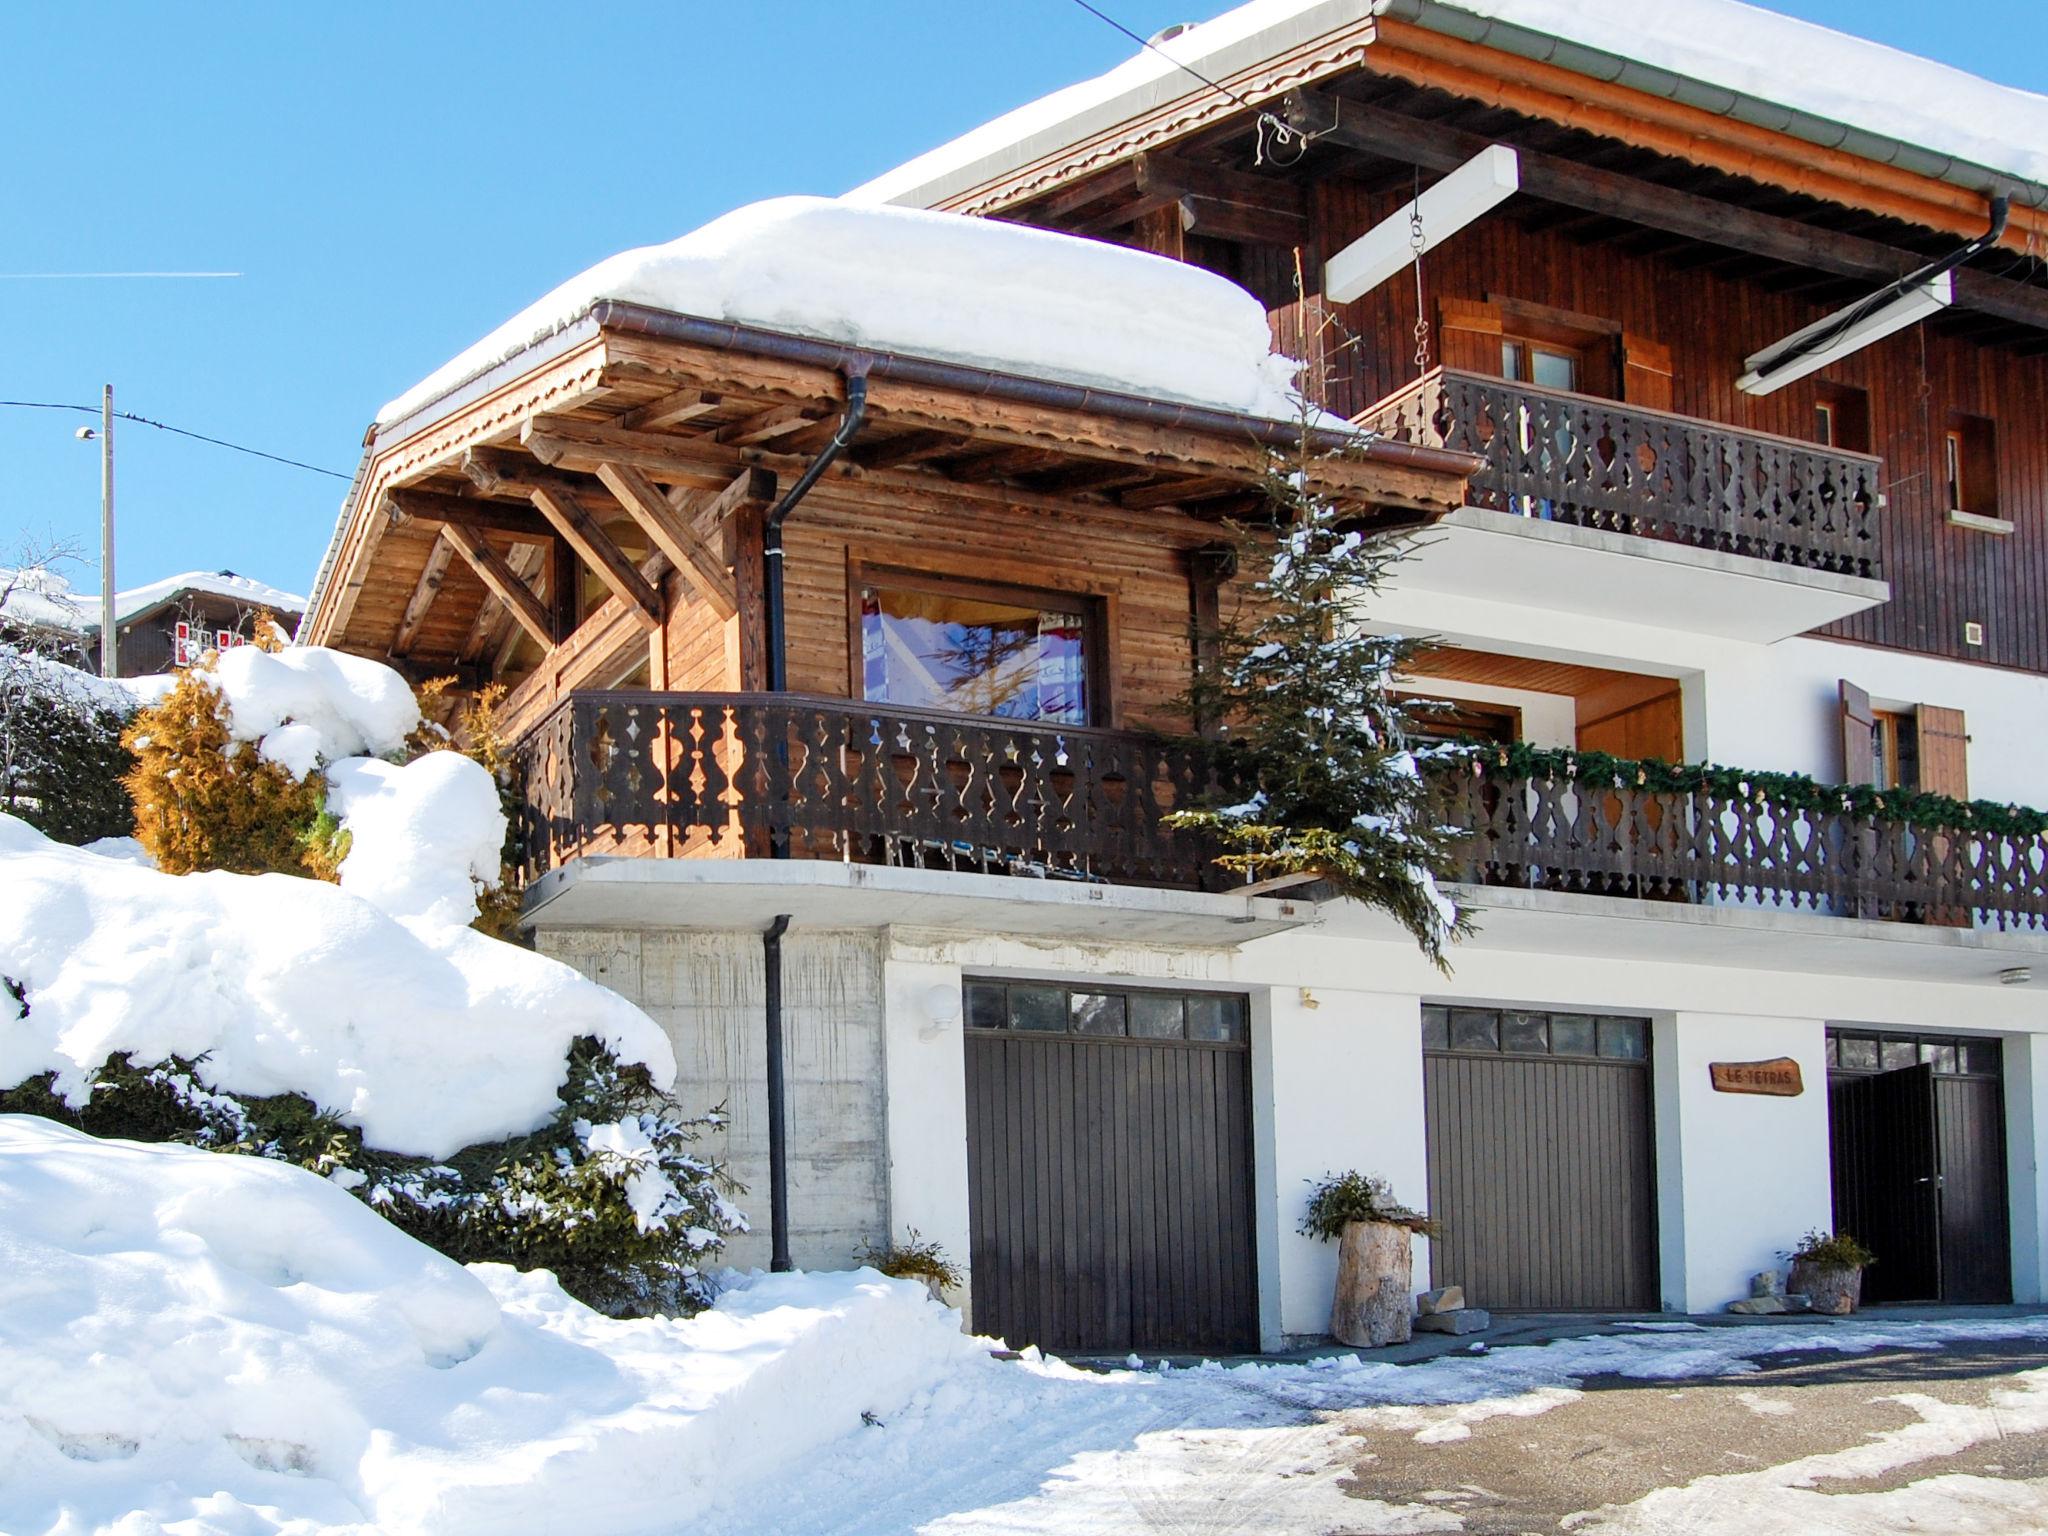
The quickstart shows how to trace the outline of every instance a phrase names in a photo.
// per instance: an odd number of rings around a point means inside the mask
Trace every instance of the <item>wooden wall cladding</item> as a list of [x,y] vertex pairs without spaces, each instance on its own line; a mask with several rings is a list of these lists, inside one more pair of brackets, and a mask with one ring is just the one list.
[[[1435,328],[1440,305],[1459,315],[1458,301],[1518,300],[1611,319],[1628,336],[1668,351],[1671,410],[1729,425],[1812,441],[1816,400],[1828,382],[1868,392],[1872,450],[1886,461],[1882,562],[1894,599],[1822,631],[1841,638],[2039,672],[2048,671],[2048,359],[1979,346],[1917,326],[1767,397],[1748,397],[1733,387],[1745,355],[1821,317],[1832,307],[1610,244],[1586,244],[1497,215],[1457,234],[1425,258],[1425,301]],[[1347,415],[1367,408],[1413,379],[1415,291],[1411,273],[1333,311],[1360,345],[1320,347],[1329,360],[1328,405]],[[1954,411],[1995,421],[2002,515],[2016,525],[2006,538],[1949,525],[1942,504],[1942,431]],[[1318,182],[1310,205],[1316,252],[1331,254],[1403,204],[1400,194],[1373,195],[1352,181]],[[1281,346],[1301,355],[1302,309],[1267,292]],[[1435,335],[1434,363],[1470,337]],[[1965,643],[1968,622],[1986,627],[1982,646]]]

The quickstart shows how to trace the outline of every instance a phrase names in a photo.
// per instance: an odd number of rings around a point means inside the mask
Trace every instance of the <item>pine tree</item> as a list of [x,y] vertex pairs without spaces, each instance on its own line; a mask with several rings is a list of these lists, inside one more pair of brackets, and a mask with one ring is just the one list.
[[1239,568],[1258,573],[1236,607],[1215,629],[1188,699],[1198,719],[1223,722],[1222,762],[1240,802],[1175,814],[1170,824],[1210,835],[1224,846],[1217,862],[1253,880],[1313,872],[1346,896],[1393,916],[1439,968],[1446,969],[1445,945],[1471,930],[1469,921],[1437,887],[1451,835],[1438,825],[1430,790],[1409,743],[1409,719],[1390,682],[1420,647],[1413,639],[1369,632],[1357,616],[1411,547],[1406,539],[1345,528],[1333,507],[1310,491],[1316,458],[1306,420],[1298,450],[1276,458],[1265,483],[1274,528],[1239,531]]

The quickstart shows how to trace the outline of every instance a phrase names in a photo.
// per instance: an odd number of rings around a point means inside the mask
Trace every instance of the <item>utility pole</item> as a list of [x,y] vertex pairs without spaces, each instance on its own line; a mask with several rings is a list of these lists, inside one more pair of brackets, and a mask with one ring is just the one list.
[[103,387],[101,435],[102,510],[101,675],[112,680],[118,675],[117,662],[114,496],[113,388],[109,383]]

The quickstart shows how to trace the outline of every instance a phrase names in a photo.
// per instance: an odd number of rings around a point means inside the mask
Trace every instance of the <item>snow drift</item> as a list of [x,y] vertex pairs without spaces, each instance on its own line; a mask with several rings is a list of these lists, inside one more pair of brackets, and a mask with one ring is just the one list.
[[884,1416],[980,1352],[919,1286],[873,1274],[758,1276],[691,1321],[610,1321],[566,1297],[548,1274],[456,1265],[418,1244],[334,1186],[288,1165],[179,1147],[97,1140],[30,1116],[0,1116],[0,1529],[11,1533],[361,1531],[459,1536],[520,1530],[631,1532],[686,1527],[754,1480],[861,1429],[863,1411]]
[[1149,253],[993,220],[808,197],[785,197],[742,207],[674,241],[617,254],[560,286],[379,411],[378,425],[394,423],[524,348],[564,328],[598,300],[607,299],[851,345],[1290,421],[1300,409],[1291,385],[1298,363],[1273,355],[1266,312],[1257,299],[1225,278]]
[[[127,1051],[139,1062],[204,1055],[211,1084],[244,1095],[301,1092],[361,1130],[369,1146],[410,1155],[445,1158],[465,1146],[535,1130],[557,1110],[571,1042],[595,1036],[625,1062],[646,1064],[659,1088],[675,1079],[666,1035],[635,1007],[567,966],[446,921],[399,918],[349,890],[294,876],[209,873],[175,876],[52,842],[16,818],[0,816],[0,973],[25,989],[26,1008],[0,992],[0,1085],[55,1070],[59,1092],[74,1097],[111,1052]],[[438,899],[429,860],[411,881],[390,876],[398,907]],[[374,868],[364,881],[383,895],[389,871]],[[429,758],[392,774],[414,774],[435,760]]]

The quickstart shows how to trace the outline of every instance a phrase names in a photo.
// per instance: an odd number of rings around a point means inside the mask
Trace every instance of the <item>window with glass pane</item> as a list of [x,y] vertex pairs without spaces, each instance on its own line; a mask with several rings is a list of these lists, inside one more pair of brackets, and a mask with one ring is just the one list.
[[1846,1036],[1840,1039],[1839,1050],[1840,1064],[1845,1070],[1858,1071],[1876,1071],[1880,1063],[1878,1043],[1874,1038]]
[[1544,1015],[1511,1012],[1501,1015],[1501,1050],[1508,1052],[1530,1054],[1546,1054],[1549,1049],[1548,1032]]
[[1453,1009],[1450,1016],[1451,1040],[1452,1048],[1460,1050],[1498,1050],[1497,1015],[1489,1011]]
[[1186,997],[1187,1037],[1192,1040],[1237,1042],[1245,1038],[1245,1001],[1242,997],[1222,994],[1191,994]]
[[974,1028],[1001,1029],[1007,1024],[1007,1005],[1004,988],[1000,985],[983,983],[971,983],[966,986],[965,1011],[968,1026]]
[[1181,997],[1172,995],[1137,993],[1129,996],[1129,1032],[1133,1037],[1150,1038],[1182,1038],[1184,1034],[1183,1001]]
[[1014,1029],[1053,1032],[1064,1032],[1069,1026],[1067,996],[1063,988],[1048,987],[1012,986],[1008,990],[1010,1027]]
[[866,700],[996,717],[1041,720],[1081,725],[1089,723],[1089,628],[1084,604],[983,589],[959,592],[872,583],[859,588],[863,694]]
[[1917,1043],[1910,1040],[1899,1040],[1887,1039],[1882,1042],[1880,1054],[1883,1069],[1889,1071],[1914,1066],[1919,1061]]
[[2000,1070],[2000,1048],[1996,1041],[1969,1041],[1962,1044],[1962,1071],[1975,1075],[1996,1075]]
[[1077,992],[1070,995],[1071,1024],[1075,1033],[1097,1035],[1122,1035],[1126,1033],[1126,997],[1120,994],[1088,993]]
[[1449,1033],[1448,1010],[1440,1006],[1425,1005],[1421,1011],[1422,1041],[1425,1050],[1444,1050],[1449,1048]]
[[1642,1020],[1602,1018],[1597,1023],[1598,1054],[1604,1057],[1635,1060],[1643,1059],[1647,1053],[1647,1036],[1644,1024]]
[[1594,1020],[1586,1015],[1554,1015],[1550,1022],[1552,1054],[1565,1055],[1592,1056],[1596,1054],[1596,1035]]

